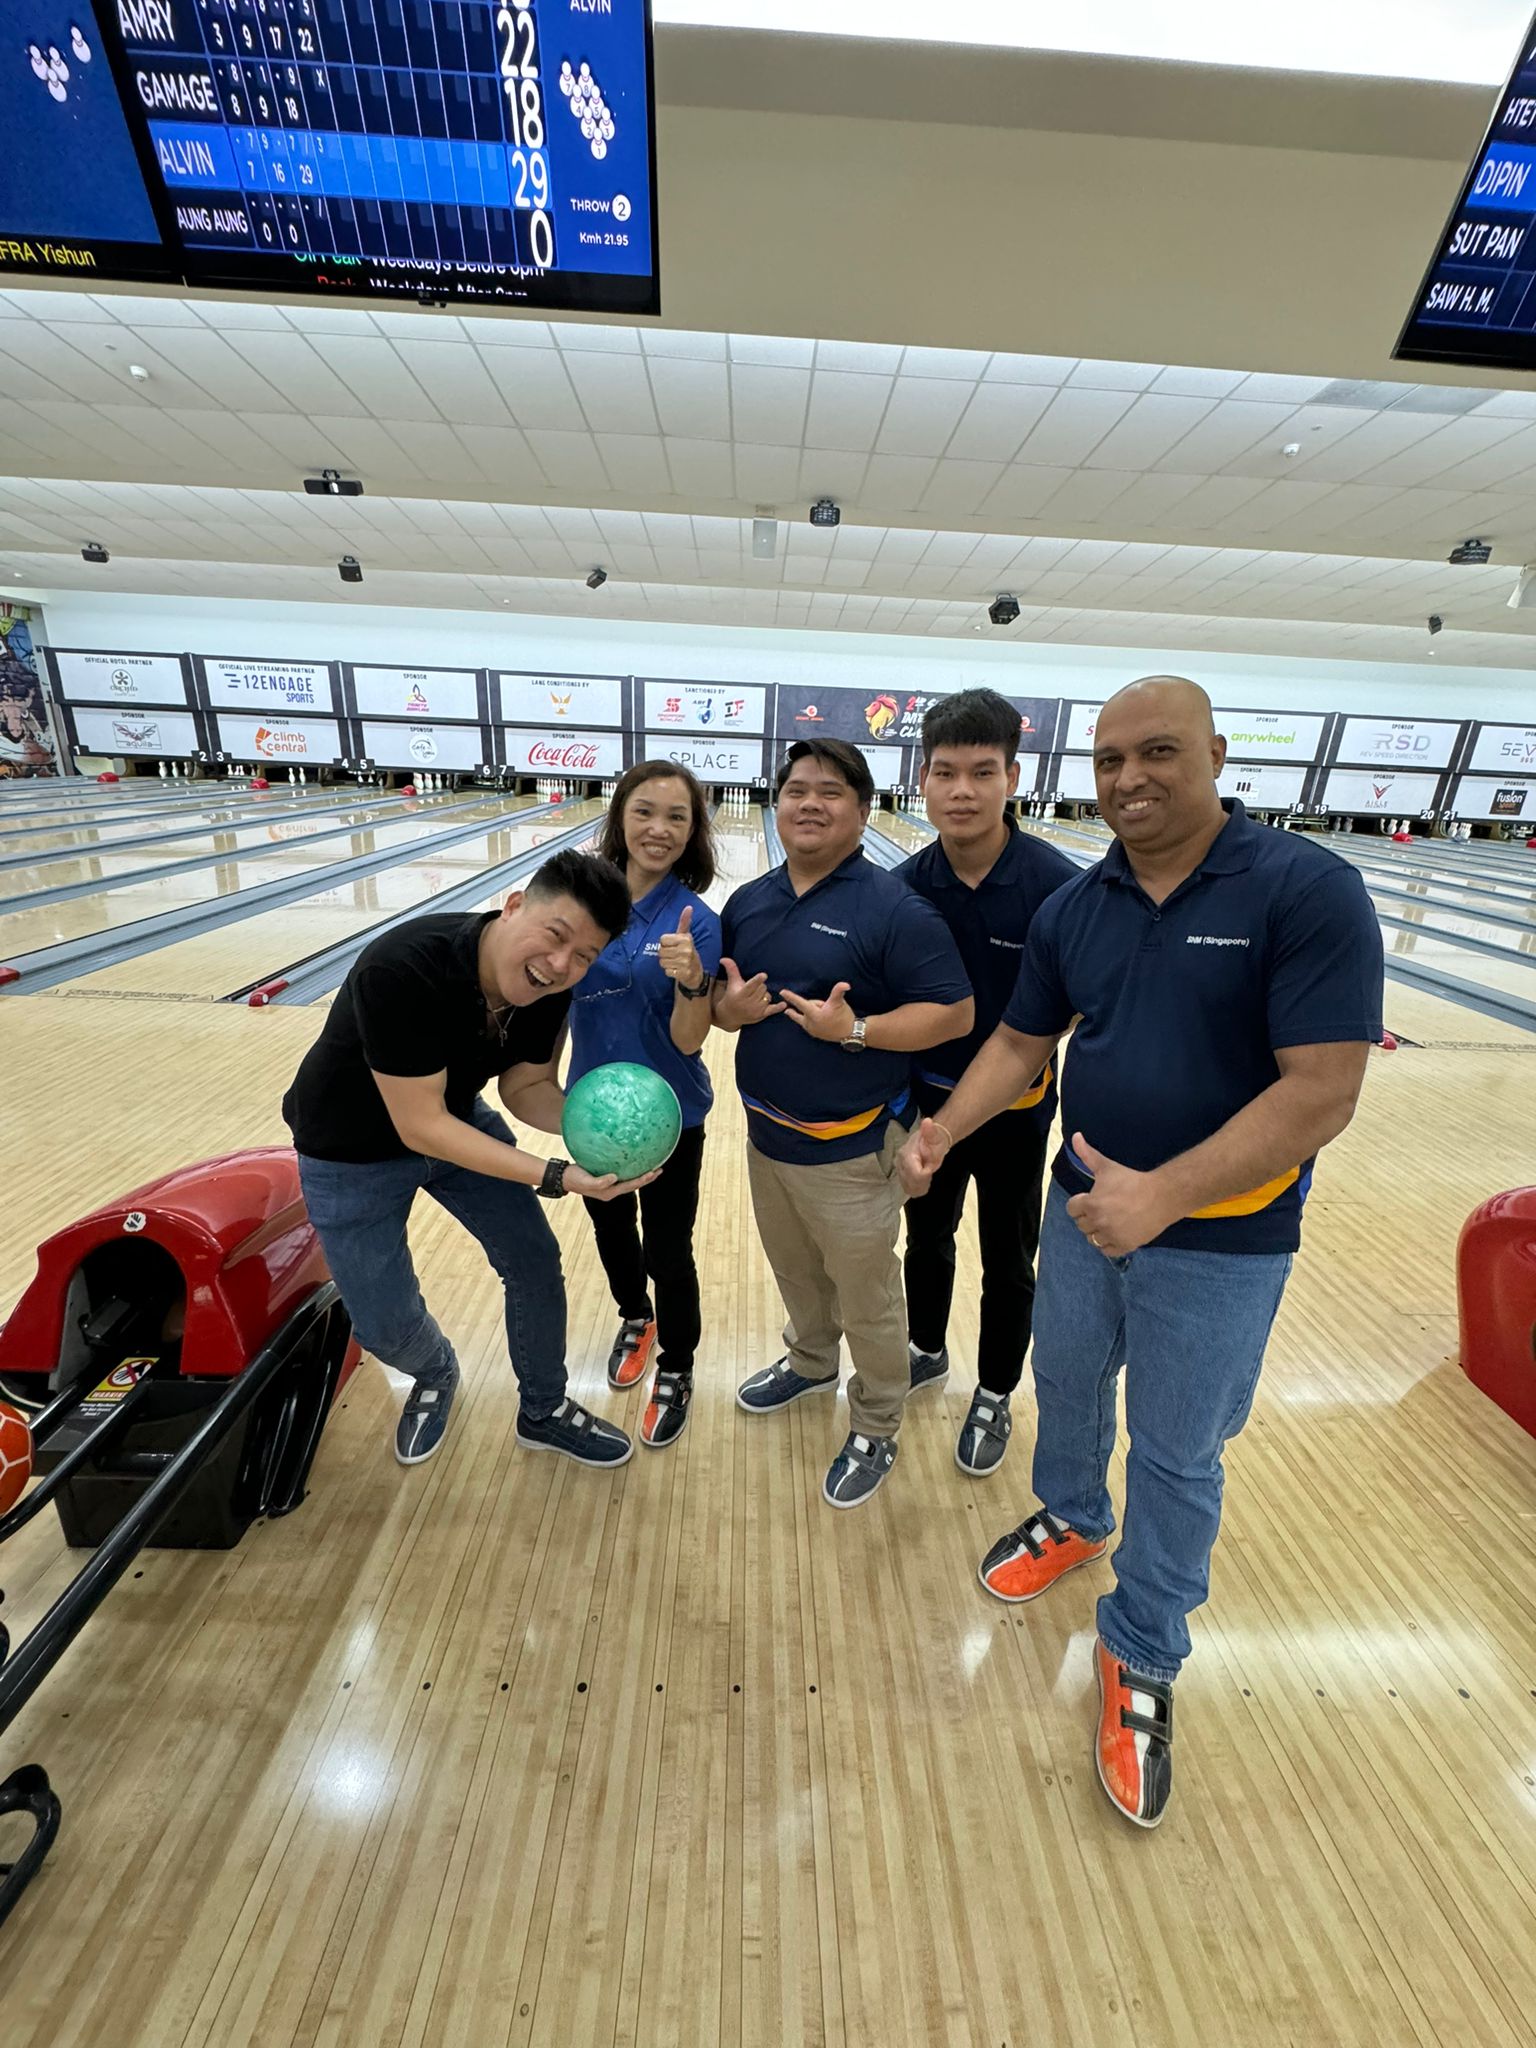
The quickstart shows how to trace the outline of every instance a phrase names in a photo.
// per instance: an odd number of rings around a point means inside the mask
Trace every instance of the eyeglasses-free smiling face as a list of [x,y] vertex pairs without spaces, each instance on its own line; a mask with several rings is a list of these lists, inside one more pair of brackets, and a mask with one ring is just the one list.
[[1093,759],[1098,804],[1107,824],[1130,852],[1151,855],[1177,847],[1219,822],[1220,802],[1214,783],[1225,762],[1226,741],[1214,733],[1210,700],[1195,684],[1179,678],[1151,678],[1130,686],[1106,703],[1097,721]]
[[859,846],[869,809],[832,765],[811,755],[795,763],[778,794],[776,816],[778,832],[788,853],[809,861],[828,860],[834,865]]
[[687,847],[693,829],[693,808],[689,789],[680,777],[667,776],[650,779],[637,787],[626,802],[622,822],[624,845],[633,883],[638,877],[640,884],[637,895],[669,874]]
[[492,1003],[520,1007],[578,983],[610,940],[591,914],[567,894],[548,896],[512,892],[496,922],[487,925],[481,940],[480,962],[482,983]]

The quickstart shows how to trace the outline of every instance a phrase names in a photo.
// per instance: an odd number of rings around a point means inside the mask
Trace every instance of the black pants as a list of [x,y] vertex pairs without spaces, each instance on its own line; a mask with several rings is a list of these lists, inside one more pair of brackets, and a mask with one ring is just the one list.
[[662,1363],[671,1371],[691,1372],[701,1330],[700,1290],[693,1249],[693,1229],[697,1210],[705,1126],[683,1129],[675,1150],[656,1180],[639,1192],[607,1202],[587,1200],[598,1251],[621,1319],[648,1319],[652,1312],[651,1281]]
[[1018,1385],[1031,1334],[1047,1134],[1032,1111],[1004,1111],[948,1151],[926,1195],[906,1204],[905,1282],[910,1340],[921,1350],[935,1354],[944,1347],[955,1279],[956,1239],[969,1183],[975,1180],[982,1283],[977,1367],[979,1384],[994,1395],[1010,1395]]

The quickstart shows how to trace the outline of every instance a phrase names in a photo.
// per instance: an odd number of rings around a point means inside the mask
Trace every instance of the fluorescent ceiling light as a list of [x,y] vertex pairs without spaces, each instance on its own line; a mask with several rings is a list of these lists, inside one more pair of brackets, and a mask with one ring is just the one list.
[[1432,80],[1493,86],[1505,79],[1531,17],[1531,0],[1290,0],[1282,9],[1214,0],[1082,0],[1069,9],[1040,0],[949,0],[940,8],[928,0],[654,0],[655,19],[665,22],[1092,53],[1237,66]]

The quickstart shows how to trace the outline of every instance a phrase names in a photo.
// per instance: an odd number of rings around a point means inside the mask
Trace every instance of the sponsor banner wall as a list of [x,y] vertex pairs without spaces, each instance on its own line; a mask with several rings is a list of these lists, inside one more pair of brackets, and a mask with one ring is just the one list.
[[[920,744],[923,715],[947,692],[914,693],[904,689],[856,689],[841,685],[817,686],[778,684],[773,728],[783,742],[820,733],[856,743],[872,742],[890,745]],[[1006,694],[1021,716],[1021,753],[1040,753],[1052,744],[1059,699]]]
[[907,750],[893,746],[860,745],[858,750],[869,766],[877,791],[885,792],[904,785]]
[[536,730],[506,728],[503,732],[506,765],[518,774],[595,778],[616,778],[624,768],[624,737],[616,732],[573,731],[557,729]]
[[1470,770],[1509,775],[1536,772],[1536,726],[1484,725],[1479,728],[1471,759],[1467,765]]
[[413,767],[470,772],[486,760],[484,736],[479,725],[464,726],[396,723],[364,721],[361,726],[363,754],[377,765],[384,768]]
[[60,697],[72,704],[81,701],[135,705],[185,706],[188,701],[185,675],[180,657],[175,655],[64,650],[49,650]]
[[762,735],[767,729],[768,687],[636,678],[637,687],[642,696],[644,726],[647,731],[682,731],[724,736],[735,734]]
[[77,741],[87,752],[109,756],[142,755],[191,759],[201,745],[193,715],[187,711],[146,711],[79,708],[72,712]]
[[500,718],[504,723],[533,725],[567,724],[585,731],[593,727],[621,727],[624,723],[623,700],[623,678],[615,676],[496,671],[493,679],[500,693]]
[[1536,827],[1536,780],[1513,778],[1470,776],[1458,778],[1448,810],[1454,816],[1466,819],[1521,821]]
[[1443,769],[1449,765],[1462,728],[1459,723],[1417,720],[1391,720],[1351,717],[1344,720],[1336,755],[1339,762],[1368,762],[1410,769]]
[[1097,801],[1097,793],[1091,758],[1086,755],[1065,755],[1060,758],[1054,783],[1047,777],[1047,788],[1044,793],[1049,795],[1051,787],[1056,789],[1062,798],[1079,801]]
[[280,712],[331,712],[335,707],[329,664],[249,660],[202,657],[201,665],[209,702],[217,712],[231,707]]
[[407,717],[417,721],[456,720],[479,720],[478,678],[474,670],[392,668],[373,665],[353,665],[351,670],[354,698],[359,717]]
[[1270,762],[1242,763],[1229,760],[1217,783],[1221,796],[1240,799],[1251,811],[1271,811],[1286,810],[1302,802],[1308,771],[1305,766],[1291,766]]
[[[1227,737],[1229,754],[1238,759],[1315,762],[1321,751],[1326,719],[1322,714],[1257,711],[1217,707],[1214,714],[1217,731]],[[1091,752],[1098,717],[1103,704],[1075,703],[1069,707],[1066,751]]]
[[704,784],[718,783],[745,785],[764,775],[764,742],[758,738],[703,737],[654,732],[643,735],[638,744],[636,760],[670,759],[684,764]]
[[331,764],[345,755],[338,723],[331,719],[293,718],[276,713],[263,717],[224,714],[218,718],[219,749],[239,764],[266,761]]
[[1320,804],[1326,812],[1344,814],[1400,814],[1411,817],[1432,808],[1440,778],[1435,774],[1401,772],[1391,769],[1368,770],[1334,768],[1327,773]]

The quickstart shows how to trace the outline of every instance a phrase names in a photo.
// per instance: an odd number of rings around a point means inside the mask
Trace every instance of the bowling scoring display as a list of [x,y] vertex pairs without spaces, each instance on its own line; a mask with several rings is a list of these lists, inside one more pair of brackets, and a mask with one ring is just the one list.
[[1401,358],[1529,369],[1536,366],[1536,112],[1536,22],[1532,20],[1481,150],[1475,159],[1395,352]]
[[[390,296],[630,313],[657,313],[650,0],[96,0],[103,41],[170,271],[192,286],[242,287],[363,298]],[[52,152],[69,155],[82,223],[93,174],[65,123],[45,120],[44,150],[21,163],[19,198],[0,180],[0,198],[23,226],[42,214],[26,188],[55,180]],[[0,244],[0,266],[25,267]]]

